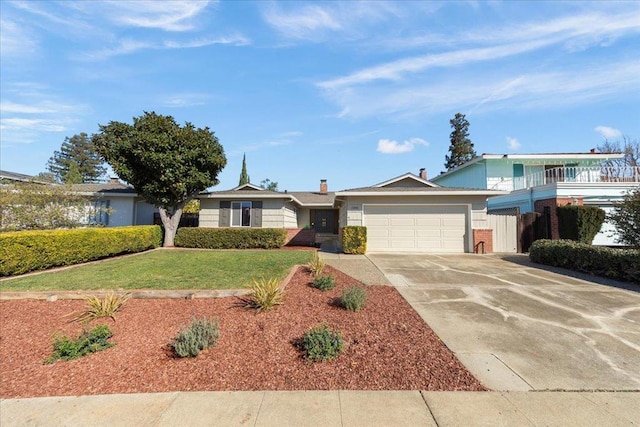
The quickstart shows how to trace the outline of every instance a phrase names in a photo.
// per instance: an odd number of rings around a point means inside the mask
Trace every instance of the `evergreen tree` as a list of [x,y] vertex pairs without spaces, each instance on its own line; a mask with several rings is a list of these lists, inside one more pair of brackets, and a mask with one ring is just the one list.
[[226,164],[226,158],[223,149],[214,133],[207,128],[197,128],[187,121],[184,126],[180,126],[173,117],[158,115],[153,112],[145,112],[143,116],[133,118],[133,124],[112,121],[107,125],[100,125],[100,132],[92,137],[96,148],[111,166],[118,176],[133,186],[138,194],[145,200],[158,208],[165,231],[164,246],[173,246],[175,236],[183,210],[190,200],[194,199],[197,194],[220,182],[217,177]]
[[244,154],[243,157],[242,170],[240,176],[239,182],[239,186],[242,185],[246,184],[250,182],[250,179],[247,173],[246,162],[246,154]]
[[449,121],[453,130],[450,135],[450,141],[451,141],[449,149],[450,155],[445,156],[445,167],[450,170],[471,160],[477,155],[474,149],[474,145],[469,138],[469,123],[466,119],[464,114],[456,113],[455,117]]
[[90,183],[97,182],[106,172],[102,159],[96,151],[91,138],[84,132],[65,139],[59,151],[55,151],[53,156],[49,160],[47,164],[47,170],[53,174],[57,182],[72,183]]

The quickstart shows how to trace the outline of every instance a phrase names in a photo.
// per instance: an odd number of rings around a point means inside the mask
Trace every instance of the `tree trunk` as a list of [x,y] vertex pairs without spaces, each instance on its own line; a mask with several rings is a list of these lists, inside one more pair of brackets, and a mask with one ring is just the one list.
[[182,213],[182,208],[176,209],[172,216],[170,215],[165,208],[159,208],[160,216],[165,230],[164,234],[164,238],[163,247],[174,247],[174,242],[175,236],[180,220]]

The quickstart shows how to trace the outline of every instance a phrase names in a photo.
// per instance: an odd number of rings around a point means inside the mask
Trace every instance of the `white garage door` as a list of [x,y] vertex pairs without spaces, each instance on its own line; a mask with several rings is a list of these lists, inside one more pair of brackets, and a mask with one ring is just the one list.
[[367,251],[377,252],[465,252],[465,243],[467,206],[434,206],[422,205],[400,206],[364,206],[364,224],[367,228]]

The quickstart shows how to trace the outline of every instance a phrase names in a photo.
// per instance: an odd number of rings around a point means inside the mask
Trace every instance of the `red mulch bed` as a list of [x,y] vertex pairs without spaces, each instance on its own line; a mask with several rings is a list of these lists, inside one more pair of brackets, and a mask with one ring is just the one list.
[[[238,305],[238,298],[180,300],[176,299],[129,300],[117,316],[117,322],[102,318],[92,324],[108,323],[114,333],[115,347],[76,360],[42,364],[52,351],[52,335],[61,332],[76,338],[83,327],[63,315],[83,309],[84,301],[62,300],[52,302],[29,300],[0,301],[0,398],[121,393],[218,390],[318,390],[341,389],[368,390],[486,390],[483,386],[471,375],[394,288],[386,286],[367,286],[369,297],[364,310],[353,314],[335,304],[345,286],[364,284],[328,266],[327,272],[335,276],[337,285],[333,290],[324,292],[310,287],[311,277],[303,267],[292,277],[285,291],[285,304],[269,312],[256,313]],[[168,344],[183,325],[194,316],[218,319],[221,336],[216,346],[191,359],[174,358]],[[346,348],[336,361],[313,363],[305,360],[296,343],[309,328],[323,323],[343,333]]]

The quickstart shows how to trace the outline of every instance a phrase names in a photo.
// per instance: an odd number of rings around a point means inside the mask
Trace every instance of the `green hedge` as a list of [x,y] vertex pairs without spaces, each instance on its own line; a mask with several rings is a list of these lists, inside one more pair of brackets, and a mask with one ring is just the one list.
[[606,214],[604,210],[594,206],[578,206],[568,205],[558,207],[557,211],[559,227],[559,234],[561,239],[568,239],[588,244],[592,243],[595,236],[600,230],[605,219]]
[[222,249],[252,249],[256,248],[271,249],[283,247],[286,237],[286,230],[282,229],[264,228],[208,228],[194,227],[192,228],[179,228],[175,238],[175,245],[180,247],[193,248]]
[[365,226],[346,226],[342,229],[343,233],[342,238],[343,251],[347,254],[366,254],[367,238],[367,230]]
[[529,254],[532,261],[537,263],[566,268],[595,275],[621,280],[640,283],[640,251],[627,249],[615,249],[590,245],[569,240],[537,240],[532,244]]
[[160,246],[162,239],[162,232],[160,226],[131,226],[127,227],[24,231],[0,233],[0,276],[8,276],[60,266],[71,265],[121,254],[139,252]]

